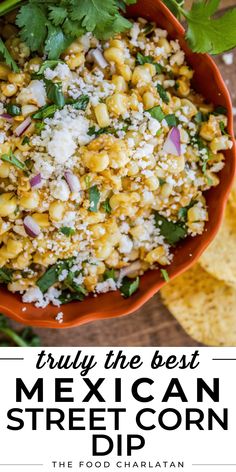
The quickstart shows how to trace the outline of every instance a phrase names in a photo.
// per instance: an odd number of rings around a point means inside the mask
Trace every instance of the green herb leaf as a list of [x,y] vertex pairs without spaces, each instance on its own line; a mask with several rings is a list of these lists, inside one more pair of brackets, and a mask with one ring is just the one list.
[[[54,104],[52,105],[47,105],[39,109],[36,113],[32,115],[32,118],[38,120],[45,119],[54,116],[55,112],[58,110],[58,106]],[[45,124],[42,124],[42,128],[38,131],[40,131],[43,129],[44,125]]]
[[48,24],[48,33],[47,38],[45,42],[44,50],[47,55],[49,60],[54,60],[58,59],[64,50],[72,43],[73,39],[72,37],[69,37],[65,35],[63,31],[60,27],[56,27],[51,24]]
[[18,332],[14,331],[9,322],[7,318],[2,314],[0,314],[0,332],[10,340],[10,343],[9,341],[5,341],[1,342],[1,347],[6,347],[11,345],[13,342],[15,346],[24,347],[28,347],[39,346],[40,344],[40,340],[38,336],[33,332],[31,328],[24,328],[21,332],[17,333]]
[[110,269],[108,269],[104,272],[103,277],[104,281],[110,279],[110,278],[116,281],[117,279],[117,277],[116,272],[114,268]]
[[64,290],[59,297],[59,301],[60,301],[62,305],[65,304],[69,303],[73,301],[83,301],[84,299],[84,295],[81,293],[74,293],[69,290]]
[[160,271],[163,278],[166,282],[169,282],[170,278],[169,280],[169,276],[167,270],[163,269],[160,270]]
[[58,82],[56,83],[53,82],[45,79],[46,89],[47,96],[49,100],[55,104],[60,109],[62,109],[64,107],[65,103],[65,99],[64,95],[62,91],[62,84]]
[[96,137],[101,135],[102,134],[114,134],[115,132],[114,128],[108,126],[106,127],[101,128],[97,130],[95,126],[91,126],[88,131],[88,135],[91,136],[95,135]]
[[169,127],[176,127],[178,125],[178,121],[179,122],[177,117],[173,114],[167,114],[169,115],[165,115],[165,120],[167,123]]
[[46,38],[47,34],[47,28],[48,20],[42,5],[35,3],[29,3],[26,4],[21,7],[16,19],[16,23],[19,28],[21,28],[21,37],[23,41],[25,41],[32,51],[36,51],[42,47]]
[[12,116],[17,116],[21,115],[21,113],[22,111],[20,106],[18,105],[12,104],[8,104],[6,108],[8,114],[10,114]]
[[194,120],[197,124],[201,124],[200,123],[208,121],[209,117],[209,114],[207,113],[203,113],[200,111],[194,116]]
[[[30,140],[28,136],[24,136],[24,137],[21,144],[24,145],[31,143],[30,142]],[[27,163],[25,161],[25,163],[27,167]]]
[[182,11],[188,23],[188,27],[186,37],[191,47],[194,52],[205,53],[218,54],[235,47],[236,41],[236,8],[230,10],[223,14],[218,18],[212,18],[219,5],[219,0],[209,0],[205,1],[198,1],[193,3],[192,6],[191,11]]
[[89,102],[89,96],[87,95],[81,95],[78,99],[72,100],[67,100],[66,104],[72,105],[76,110],[81,110],[85,111]]
[[12,282],[12,272],[14,272],[10,269],[2,267],[1,269],[0,267],[0,283],[3,283],[7,284]]
[[227,110],[224,106],[220,106],[219,104],[219,106],[215,107],[214,111],[211,113],[214,115],[219,115],[224,114],[222,115],[227,115],[228,111]]
[[90,187],[89,192],[89,198],[90,204],[89,211],[93,212],[97,212],[98,210],[98,205],[100,198],[100,193],[98,189],[97,185],[93,185],[95,186]]
[[60,233],[64,234],[65,236],[69,237],[75,234],[75,229],[74,229],[70,227],[61,227],[60,229]]
[[47,60],[43,62],[38,71],[35,75],[38,76],[42,76],[46,69],[49,68],[53,70],[58,64],[63,64],[65,63],[61,60],[57,60],[59,59],[55,60]]
[[228,134],[226,129],[225,126],[224,122],[222,121],[220,121],[219,126],[221,131],[223,135],[227,135]]
[[160,106],[156,106],[146,111],[153,117],[151,118],[154,118],[160,122],[165,118],[165,114],[163,112],[161,107]]
[[160,234],[163,236],[167,243],[171,245],[171,246],[175,246],[176,244],[187,236],[187,229],[181,224],[177,222],[175,223],[166,219],[165,217],[156,212],[155,215],[155,219],[156,227],[160,230]]
[[53,5],[49,5],[49,18],[55,26],[59,26],[60,25],[64,22],[67,17],[68,12],[67,9],[62,6]]
[[29,347],[37,347],[41,344],[39,336],[29,327],[26,327],[19,333],[22,339],[27,345]]
[[121,293],[123,294],[125,298],[129,297],[137,291],[139,287],[139,277],[138,277],[135,279],[131,279],[127,277],[124,277],[120,288]]
[[168,104],[169,102],[169,98],[166,91],[165,90],[162,86],[161,84],[157,84],[157,86],[156,87],[160,97],[164,102],[164,103]]
[[2,39],[0,37],[0,57],[2,57],[5,61],[8,66],[15,72],[19,72],[19,69],[16,63],[12,57]]
[[142,65],[143,65],[147,63],[153,64],[155,66],[157,74],[160,74],[164,72],[165,70],[164,66],[163,66],[160,64],[155,62],[154,58],[151,56],[145,56],[138,52],[136,58],[136,63]]
[[11,149],[9,153],[10,154],[4,154],[1,156],[1,160],[8,162],[12,165],[20,169],[21,170],[26,170],[26,168],[25,163],[21,162],[13,153]]
[[191,200],[191,202],[187,206],[180,208],[178,212],[178,216],[179,220],[183,221],[184,222],[188,221],[187,220],[187,216],[188,210],[194,206],[197,202],[197,200]]
[[43,294],[47,292],[49,288],[55,284],[58,280],[58,270],[57,265],[53,265],[37,280],[36,284],[39,288]]
[[110,198],[107,198],[102,204],[102,208],[104,209],[106,213],[111,213],[112,211],[112,209],[110,205]]

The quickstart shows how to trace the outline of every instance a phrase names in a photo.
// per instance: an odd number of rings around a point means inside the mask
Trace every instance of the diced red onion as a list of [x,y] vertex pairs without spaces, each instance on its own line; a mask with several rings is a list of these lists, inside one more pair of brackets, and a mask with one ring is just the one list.
[[119,273],[119,277],[117,282],[118,288],[121,283],[123,278],[128,275],[132,274],[132,273],[137,271],[141,269],[141,262],[142,261],[138,260],[136,261],[135,261],[129,265],[121,269]]
[[15,129],[14,133],[19,137],[27,130],[31,123],[31,119],[32,118],[28,117]]
[[173,127],[170,131],[164,144],[163,149],[167,154],[171,154],[176,156],[180,156],[181,154],[180,134],[180,132],[178,128],[177,127]]
[[70,171],[66,171],[64,174],[66,181],[72,193],[73,192],[79,192],[81,188],[80,183],[80,182],[77,176],[75,175]]
[[89,53],[91,59],[96,62],[97,65],[103,69],[104,69],[109,65],[102,53],[100,49],[97,48],[92,50]]
[[11,123],[13,122],[13,118],[10,114],[6,113],[4,113],[0,115],[0,117]]
[[40,173],[30,179],[30,184],[31,188],[35,188],[39,186],[40,185],[42,180],[41,175]]
[[30,216],[26,216],[23,222],[26,233],[31,237],[33,238],[38,237],[41,231],[39,226],[34,219]]

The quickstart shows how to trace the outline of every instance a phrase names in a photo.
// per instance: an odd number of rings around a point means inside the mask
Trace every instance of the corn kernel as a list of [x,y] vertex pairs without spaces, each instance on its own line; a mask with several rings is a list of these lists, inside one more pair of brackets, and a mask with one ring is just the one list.
[[103,103],[99,104],[94,108],[96,118],[99,126],[102,127],[106,127],[110,125],[110,118],[108,112],[107,105]]

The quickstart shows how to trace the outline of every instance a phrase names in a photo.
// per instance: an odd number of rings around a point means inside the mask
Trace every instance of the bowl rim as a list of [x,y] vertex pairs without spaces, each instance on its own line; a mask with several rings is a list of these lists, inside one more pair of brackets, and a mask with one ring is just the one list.
[[[76,327],[86,324],[90,322],[119,317],[127,315],[137,310],[142,306],[167,283],[163,280],[157,280],[157,282],[148,288],[142,293],[137,292],[137,295],[132,301],[130,297],[126,308],[115,308],[110,312],[94,310],[79,317],[79,309],[77,317],[75,311],[75,316],[73,320],[66,320],[62,323],[58,323],[53,317],[51,320],[45,319],[34,319],[30,320],[24,317],[24,311],[18,312],[14,310],[11,306],[7,306],[3,304],[0,296],[0,310],[12,319],[20,323],[30,326],[53,329],[62,329]],[[207,54],[203,54],[191,53],[197,56],[203,56],[205,62],[217,79],[217,82],[223,93],[228,112],[228,130],[233,142],[233,146],[231,152],[233,159],[233,171],[224,192],[224,197],[219,201],[218,212],[218,218],[216,223],[210,233],[202,241],[191,260],[187,260],[184,264],[171,275],[171,281],[193,266],[217,234],[222,222],[227,201],[236,173],[236,146],[233,128],[233,117],[231,97],[221,74],[217,66],[211,57]],[[172,25],[177,33],[181,36],[184,41],[185,29],[161,0],[155,0],[155,3]],[[63,305],[57,307],[57,311],[63,311]],[[79,306],[80,302],[76,302],[72,306]],[[12,294],[12,298],[17,296]],[[43,309],[38,309],[40,313]]]

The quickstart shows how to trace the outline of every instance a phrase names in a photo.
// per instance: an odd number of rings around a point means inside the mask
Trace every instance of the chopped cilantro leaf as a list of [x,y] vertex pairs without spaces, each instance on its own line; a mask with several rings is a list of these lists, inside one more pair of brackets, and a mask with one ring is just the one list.
[[155,66],[157,74],[160,74],[164,72],[165,68],[160,64],[155,62],[153,57],[151,56],[145,56],[138,52],[136,58],[136,63],[142,65],[143,65],[147,63],[153,64]]
[[9,103],[6,107],[7,113],[12,116],[17,116],[21,115],[21,113],[22,111],[20,106],[18,105]]
[[137,291],[139,286],[139,277],[135,278],[137,279],[133,279],[126,277],[124,277],[120,288],[121,293],[123,294],[125,298],[129,297]]
[[0,37],[0,59],[2,59],[3,58],[8,66],[15,72],[19,72],[19,69],[16,63],[12,57],[6,46]]
[[167,243],[171,245],[171,246],[175,246],[176,244],[187,236],[187,229],[181,223],[177,222],[173,222],[168,220],[157,212],[155,214],[155,219],[156,227],[160,230],[160,234],[163,236]]
[[61,233],[68,237],[74,235],[75,233],[75,229],[74,229],[70,227],[61,227],[60,230]]
[[169,102],[169,98],[166,91],[165,90],[162,86],[161,84],[157,84],[157,86],[156,87],[160,97],[163,101],[164,103],[168,104]]
[[160,122],[165,118],[165,115],[160,106],[156,106],[152,108],[147,110],[147,111],[152,117],[153,118],[154,118]]
[[110,269],[108,269],[104,272],[103,277],[104,280],[110,279],[110,278],[116,281],[117,279],[117,277],[116,272],[114,268]]
[[169,280],[169,276],[167,270],[163,269],[160,270],[160,271],[163,278],[166,282],[169,282],[170,278]]
[[89,96],[87,95],[81,95],[78,99],[72,100],[67,100],[66,104],[70,104],[71,105],[77,110],[81,110],[85,111],[89,102]]
[[30,140],[28,136],[24,136],[24,137],[21,144],[24,145],[31,143],[30,142]]
[[[54,104],[52,105],[46,105],[38,110],[35,114],[32,115],[32,118],[38,120],[40,120],[48,118],[54,116],[55,112],[58,110],[58,106]],[[40,130],[41,132],[41,129]]]
[[37,76],[42,76],[46,69],[48,68],[53,69],[59,64],[63,64],[64,62],[62,60],[56,59],[58,60],[47,60],[43,62],[39,69],[37,73],[34,74]]
[[107,198],[102,204],[102,208],[104,209],[106,213],[111,213],[112,211],[112,209],[109,202],[110,198]]
[[101,135],[102,134],[114,134],[115,132],[114,128],[113,128],[109,126],[101,128],[97,130],[95,126],[91,126],[88,131],[88,135],[91,136],[95,135],[96,137]]
[[187,220],[187,216],[188,210],[194,206],[197,202],[197,200],[192,200],[187,206],[180,208],[178,212],[178,216],[179,220],[180,220],[184,222],[188,221]]
[[219,126],[221,131],[223,135],[227,135],[228,134],[226,129],[225,126],[224,122],[222,121],[220,121]]
[[63,304],[65,304],[69,303],[73,301],[82,301],[84,300],[84,296],[82,293],[76,292],[72,292],[69,290],[63,290],[60,296],[59,295],[59,300],[63,306]]
[[47,269],[43,275],[37,280],[36,284],[40,289],[42,293],[43,293],[47,292],[49,288],[55,284],[57,282],[60,275],[63,270],[69,270],[73,264],[74,260],[73,256],[72,258],[67,259],[65,260],[61,260]]
[[24,163],[17,158],[13,153],[11,149],[9,153],[10,154],[3,154],[1,157],[1,158],[3,161],[8,162],[12,165],[20,169],[21,170],[26,170],[26,168],[25,163]]
[[217,106],[212,113],[214,115],[219,115],[224,114],[222,115],[227,115],[227,109],[223,106]]
[[12,280],[12,270],[7,268],[2,267],[1,269],[0,267],[0,283],[6,283],[6,284],[11,282]]
[[169,127],[176,127],[178,125],[178,121],[179,122],[177,117],[173,114],[169,114],[165,116],[165,120],[167,123]]
[[49,100],[55,104],[59,109],[62,109],[64,107],[65,103],[65,97],[62,90],[62,84],[58,82],[56,83],[53,82],[49,80],[45,79],[46,89],[47,96]]
[[194,121],[198,124],[199,124],[208,120],[209,116],[209,114],[207,113],[202,113],[200,110],[194,117]]
[[100,193],[98,189],[97,185],[93,185],[95,186],[90,187],[89,192],[89,200],[90,202],[89,211],[93,212],[97,212],[98,210],[98,205],[100,198]]

